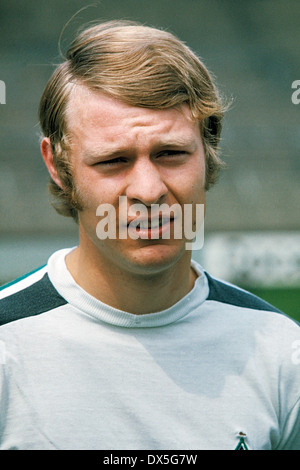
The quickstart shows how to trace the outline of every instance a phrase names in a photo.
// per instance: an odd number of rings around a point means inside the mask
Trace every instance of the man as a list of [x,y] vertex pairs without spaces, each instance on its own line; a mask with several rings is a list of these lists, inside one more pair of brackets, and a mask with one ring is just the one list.
[[195,54],[170,33],[128,22],[108,22],[83,30],[70,46],[66,60],[57,68],[45,89],[40,106],[40,120],[43,133],[41,152],[51,177],[51,191],[57,198],[57,211],[78,221],[80,240],[78,247],[54,253],[45,266],[2,289],[0,307],[1,382],[0,417],[0,441],[3,449],[300,449],[299,375],[300,369],[296,355],[300,335],[296,323],[261,300],[233,286],[213,278],[191,259],[190,238],[183,229],[189,216],[194,235],[200,218],[197,208],[205,206],[205,192],[215,181],[222,164],[217,155],[224,106],[208,72]]

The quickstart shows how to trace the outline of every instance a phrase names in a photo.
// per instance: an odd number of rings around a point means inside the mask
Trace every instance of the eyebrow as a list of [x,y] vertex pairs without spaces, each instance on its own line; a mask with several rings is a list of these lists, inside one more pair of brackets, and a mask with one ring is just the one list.
[[83,153],[83,157],[86,162],[92,162],[99,159],[104,160],[108,158],[111,159],[118,156],[128,154],[130,150],[126,149],[104,149],[102,147],[98,149],[89,150]]
[[196,141],[195,136],[191,135],[186,137],[182,136],[177,136],[177,135],[168,139],[168,138],[159,142],[158,142],[157,146],[162,147],[170,147],[174,146],[183,147],[188,147],[192,146],[196,144]]
[[[116,157],[129,155],[129,154],[133,153],[133,149],[129,147],[116,147],[112,146],[111,148],[107,148],[101,147],[88,150],[83,153],[83,158],[88,162],[92,162],[98,159],[103,160],[108,159],[112,159]],[[176,136],[176,137],[156,142],[153,146],[151,154],[156,153],[160,150],[165,150],[169,148],[180,149],[185,148],[192,152],[196,149],[197,146],[195,137],[187,138]]]

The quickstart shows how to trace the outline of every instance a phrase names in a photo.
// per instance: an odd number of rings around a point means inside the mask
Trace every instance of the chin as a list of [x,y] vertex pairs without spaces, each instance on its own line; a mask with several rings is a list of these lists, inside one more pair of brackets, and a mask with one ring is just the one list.
[[174,266],[177,262],[183,258],[190,258],[190,253],[185,250],[184,246],[175,246],[163,244],[156,244],[151,246],[146,246],[135,250],[127,259],[128,262],[135,271],[140,274],[151,275],[151,274],[160,273]]

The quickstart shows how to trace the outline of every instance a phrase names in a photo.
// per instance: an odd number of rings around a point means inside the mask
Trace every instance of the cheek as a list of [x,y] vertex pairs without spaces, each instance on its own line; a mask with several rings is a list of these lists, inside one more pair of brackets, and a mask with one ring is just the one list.
[[117,198],[117,191],[118,185],[106,179],[101,179],[97,173],[98,172],[93,170],[91,171],[83,171],[74,179],[77,191],[81,198],[84,202],[84,206],[87,210],[88,208],[93,209],[100,204],[109,203],[114,205]]
[[197,199],[197,203],[205,203],[205,186],[206,178],[205,163],[204,158],[201,158],[201,160],[197,169],[193,173],[194,178],[193,189],[195,193]]
[[182,174],[177,182],[177,191],[180,191],[181,194],[186,203],[199,204],[205,202],[205,172],[200,164],[196,169],[195,167],[190,171],[186,175]]

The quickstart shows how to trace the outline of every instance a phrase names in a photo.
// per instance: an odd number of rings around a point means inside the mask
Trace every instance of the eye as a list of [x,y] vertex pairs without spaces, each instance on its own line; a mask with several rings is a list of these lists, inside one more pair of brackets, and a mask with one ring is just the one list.
[[161,152],[156,156],[159,158],[165,158],[172,159],[177,157],[178,158],[184,157],[188,155],[188,152],[187,152],[183,150],[166,150]]
[[111,159],[97,162],[96,165],[100,165],[106,167],[112,167],[122,163],[126,163],[127,160],[123,157],[118,157]]

